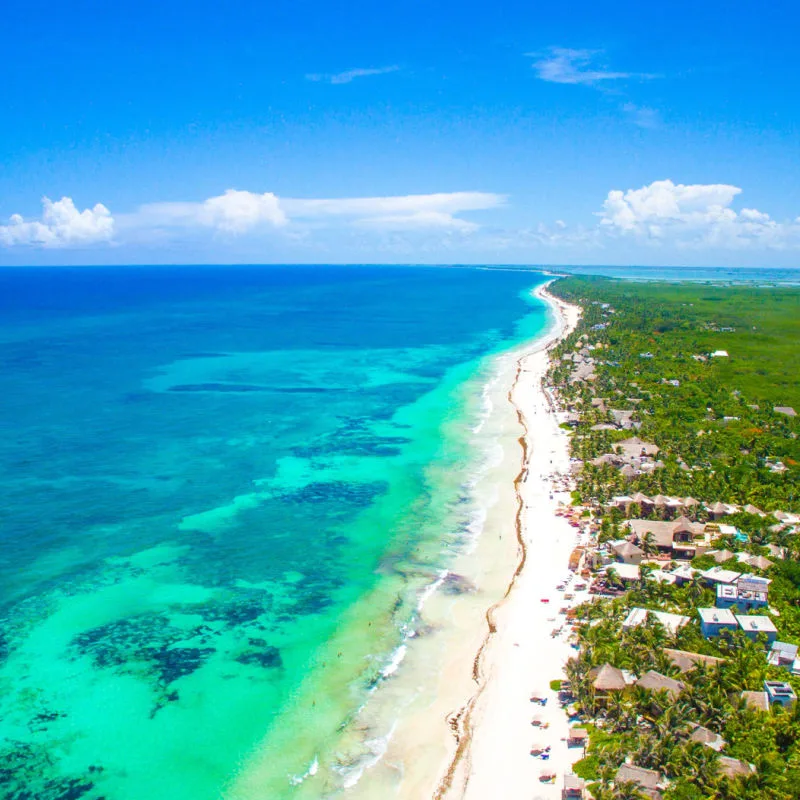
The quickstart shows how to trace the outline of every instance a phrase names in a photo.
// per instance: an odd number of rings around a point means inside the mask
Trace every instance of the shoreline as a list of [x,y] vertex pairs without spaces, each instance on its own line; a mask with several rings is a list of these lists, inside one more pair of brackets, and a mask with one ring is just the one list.
[[[475,547],[459,554],[447,572],[468,588],[460,592],[432,592],[425,605],[421,633],[405,654],[402,668],[386,682],[360,718],[365,738],[380,737],[380,753],[345,794],[349,798],[389,797],[416,800],[421,797],[451,798],[465,796],[457,789],[466,785],[464,765],[472,763],[474,736],[481,740],[484,723],[481,700],[496,669],[496,639],[504,640],[506,608],[516,603],[516,583],[523,580],[530,566],[526,492],[534,454],[552,449],[553,431],[542,431],[529,411],[530,397],[518,397],[521,387],[535,394],[544,413],[549,402],[540,384],[548,365],[548,350],[569,331],[575,313],[546,292],[551,279],[535,288],[535,295],[547,304],[550,325],[540,335],[500,355],[489,398],[495,408],[473,446],[494,448],[501,456],[474,488],[476,504],[485,509],[486,517]],[[563,452],[566,459],[566,436],[551,413],[553,430],[563,439]],[[535,481],[549,495],[550,479]],[[559,560],[565,573],[569,553]],[[390,731],[384,727],[387,719],[393,720]],[[500,796],[490,789],[483,797]],[[531,381],[533,365],[538,375]]]
[[[517,357],[515,378],[506,396],[523,431],[518,440],[522,453],[519,471],[513,480],[516,503],[515,531],[518,548],[518,562],[504,593],[485,613],[486,631],[473,663],[473,681],[478,687],[464,705],[450,717],[456,745],[455,750],[433,796],[434,800],[449,798],[528,797],[532,788],[530,764],[533,760],[525,743],[508,729],[510,694],[517,696],[515,706],[522,705],[526,719],[534,715],[529,698],[533,687],[528,679],[518,676],[510,683],[505,680],[513,669],[508,661],[525,661],[521,643],[511,639],[526,639],[529,646],[539,639],[522,630],[522,623],[529,621],[542,607],[531,606],[531,594],[522,583],[528,576],[529,554],[537,544],[533,528],[537,513],[550,516],[553,526],[562,528],[561,539],[571,548],[577,535],[554,513],[558,503],[570,500],[556,495],[552,468],[546,473],[546,455],[558,455],[559,459],[549,458],[551,468],[558,459],[566,476],[569,461],[566,434],[558,426],[557,416],[541,383],[549,366],[549,350],[575,328],[581,310],[556,298],[547,291],[549,281],[536,289],[535,295],[545,301],[557,317],[556,328]],[[547,567],[555,590],[556,576],[567,573],[567,559],[562,557],[563,546],[538,563]],[[543,650],[565,661],[565,642],[545,640]],[[531,500],[540,502],[549,491],[550,504],[531,513]],[[554,760],[551,755],[548,768],[556,773],[564,771],[563,759]],[[541,676],[535,690],[544,690],[556,674]],[[535,488],[543,491],[532,491],[528,479],[536,469],[540,470]],[[552,658],[540,663],[539,673],[552,667]],[[556,797],[556,787],[549,784],[541,788]],[[533,739],[534,730],[529,724],[523,732]],[[514,753],[513,766],[507,762],[509,753]]]

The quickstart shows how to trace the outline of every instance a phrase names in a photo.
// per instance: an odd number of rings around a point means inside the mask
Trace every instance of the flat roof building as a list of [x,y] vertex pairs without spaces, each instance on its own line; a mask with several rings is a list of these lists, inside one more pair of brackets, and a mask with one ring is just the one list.
[[729,609],[715,608],[697,608],[700,621],[701,634],[706,638],[718,636],[725,630],[733,631],[738,629],[739,625],[735,615]]
[[770,618],[766,616],[752,615],[736,615],[735,617],[738,624],[742,631],[750,638],[754,640],[761,634],[765,635],[769,644],[772,644],[777,638],[777,630],[774,624]]

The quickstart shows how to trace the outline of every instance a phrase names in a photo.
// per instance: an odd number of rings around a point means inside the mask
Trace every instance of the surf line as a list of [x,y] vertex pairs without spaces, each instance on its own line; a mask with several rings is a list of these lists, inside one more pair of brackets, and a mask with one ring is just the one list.
[[526,352],[516,361],[516,374],[507,398],[514,408],[523,433],[517,440],[522,450],[521,467],[514,480],[514,484],[517,506],[515,518],[515,529],[519,556],[517,565],[502,597],[485,611],[487,631],[473,661],[472,678],[477,686],[476,691],[463,707],[446,718],[456,742],[456,749],[445,773],[432,796],[434,800],[442,800],[453,787],[458,770],[462,768],[467,771],[460,790],[462,797],[467,788],[471,765],[469,751],[473,733],[472,716],[476,705],[487,685],[483,668],[484,657],[493,637],[497,633],[496,613],[505,604],[527,562],[527,548],[523,534],[523,515],[524,505],[520,487],[527,475],[529,463],[528,438],[529,431],[523,412],[513,399],[523,371],[522,362],[532,353]]
[[[445,719],[454,736],[456,747],[447,769],[432,796],[432,800],[443,800],[454,788],[456,777],[460,770],[464,773],[460,790],[461,798],[466,793],[471,773],[470,748],[474,731],[473,716],[476,706],[488,684],[483,668],[485,655],[497,630],[496,613],[507,601],[526,564],[528,553],[523,531],[524,502],[521,491],[521,485],[526,480],[529,468],[529,429],[524,412],[514,398],[524,370],[523,363],[527,358],[543,350],[548,353],[569,331],[565,310],[565,304],[546,290],[553,280],[549,280],[537,289],[535,294],[550,305],[556,313],[556,325],[547,337],[519,356],[516,362],[516,374],[506,398],[515,410],[522,433],[518,440],[522,453],[520,470],[513,481],[517,505],[515,520],[515,530],[518,546],[519,561],[502,597],[485,612],[487,630],[473,662],[472,678],[477,688],[466,704]],[[553,413],[553,409],[542,378],[539,388]]]

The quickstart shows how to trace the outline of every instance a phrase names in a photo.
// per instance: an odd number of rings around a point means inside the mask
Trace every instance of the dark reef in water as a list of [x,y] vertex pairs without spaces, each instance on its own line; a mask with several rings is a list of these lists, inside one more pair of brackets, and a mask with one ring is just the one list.
[[229,393],[238,393],[261,392],[269,391],[268,387],[252,384],[203,383],[198,384],[180,384],[169,387],[168,392],[206,392]]
[[267,645],[253,651],[242,654],[236,657],[236,661],[243,664],[254,665],[264,668],[275,668],[282,667],[283,664],[280,652],[276,647]]
[[152,614],[118,621],[89,630],[75,637],[72,643],[79,653],[90,656],[97,668],[113,668],[120,672],[141,673],[143,667],[152,674],[158,684],[167,685],[199,669],[216,650],[212,647],[173,647],[174,643],[186,637],[186,632],[169,626],[162,616]]
[[[75,800],[86,798],[95,787],[93,781],[86,777],[70,777],[62,775],[53,776],[52,756],[43,748],[23,743],[10,741],[8,746],[0,750],[0,796],[6,800]],[[101,767],[88,767],[89,774],[103,772]],[[101,795],[94,794],[91,800],[105,800]]]
[[283,496],[285,500],[299,504],[329,502],[345,502],[350,505],[367,506],[371,504],[375,498],[384,492],[386,488],[386,484],[379,482],[368,484],[331,481],[311,483],[299,490]]

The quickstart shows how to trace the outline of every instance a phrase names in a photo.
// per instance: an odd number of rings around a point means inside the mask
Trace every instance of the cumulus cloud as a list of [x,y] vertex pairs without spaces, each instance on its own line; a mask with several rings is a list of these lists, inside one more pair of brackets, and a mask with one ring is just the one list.
[[640,188],[625,191],[613,190],[609,192],[599,213],[601,227],[612,235],[638,236],[655,242],[667,242],[683,246],[747,247],[755,245],[780,248],[800,244],[800,226],[795,222],[780,223],[772,219],[768,214],[755,209],[745,208],[738,212],[731,207],[734,200],[743,191],[738,187],[727,184],[676,184],[670,180],[660,180]]
[[546,55],[530,54],[536,58],[533,65],[539,79],[550,82],[566,84],[578,84],[593,85],[602,82],[633,78],[651,78],[648,74],[612,71],[599,67],[596,62],[603,51],[552,47]]
[[114,220],[108,208],[98,202],[94,207],[78,211],[71,197],[63,197],[55,203],[45,196],[42,200],[43,211],[40,219],[27,221],[19,214],[11,215],[8,225],[0,225],[0,243],[9,246],[22,245],[52,248],[61,248],[88,245],[111,240],[114,232]]
[[201,206],[201,222],[227,232],[240,233],[262,224],[281,226],[286,224],[287,218],[280,206],[278,198],[272,193],[257,194],[250,192],[230,189],[220,196],[209,198]]
[[381,75],[398,71],[400,68],[397,64],[378,68],[357,68],[330,74],[312,73],[305,76],[307,80],[315,82],[322,82],[337,85],[347,84],[358,78]]

